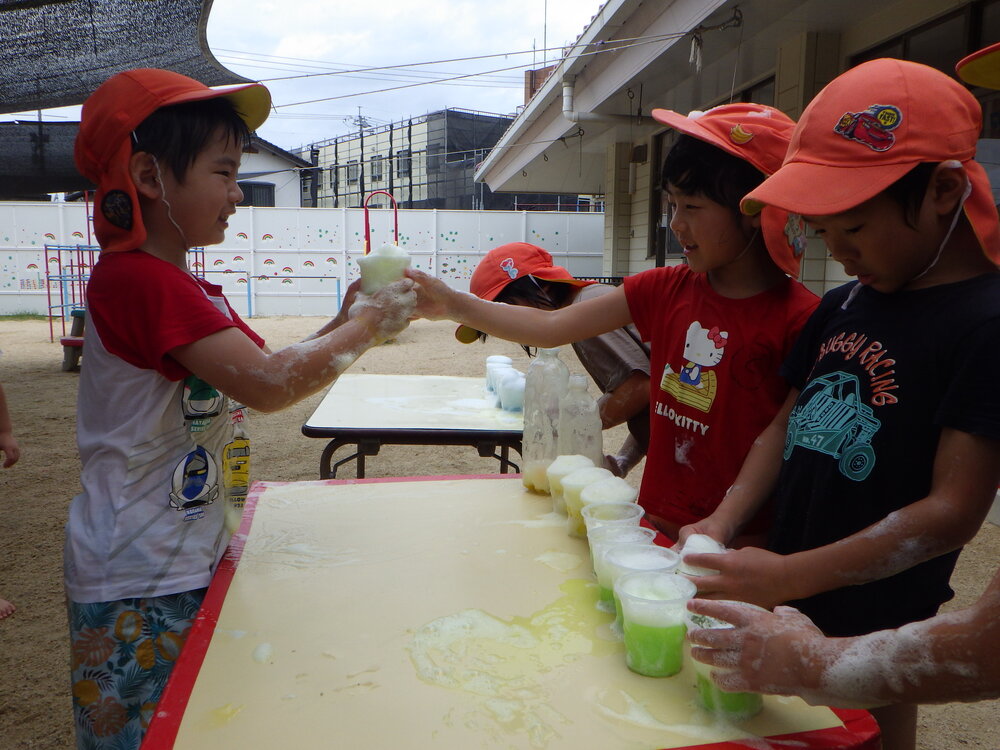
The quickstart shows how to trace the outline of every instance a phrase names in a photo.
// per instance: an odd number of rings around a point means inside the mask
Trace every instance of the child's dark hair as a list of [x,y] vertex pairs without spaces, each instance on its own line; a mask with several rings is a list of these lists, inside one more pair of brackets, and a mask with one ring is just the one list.
[[904,220],[909,227],[915,228],[917,217],[933,173],[938,163],[924,162],[917,165],[895,182],[885,189],[885,194],[899,204],[903,211]]
[[[570,297],[576,287],[570,284],[536,279],[530,275],[526,275],[509,283],[494,299],[494,301],[507,304],[516,304],[549,310],[559,309],[568,303]],[[521,346],[529,357],[534,356],[535,352],[534,347]],[[480,332],[478,338],[484,343],[487,338],[487,334]]]
[[702,195],[740,215],[739,203],[744,196],[763,182],[765,175],[748,162],[731,155],[709,143],[685,134],[680,134],[666,157],[662,172],[662,187],[666,190],[669,185],[689,195]]
[[132,152],[143,151],[151,154],[170,168],[178,181],[182,183],[188,170],[220,127],[226,136],[244,148],[250,144],[251,135],[245,122],[238,114],[230,101],[222,97],[162,107],[154,112],[135,128]]

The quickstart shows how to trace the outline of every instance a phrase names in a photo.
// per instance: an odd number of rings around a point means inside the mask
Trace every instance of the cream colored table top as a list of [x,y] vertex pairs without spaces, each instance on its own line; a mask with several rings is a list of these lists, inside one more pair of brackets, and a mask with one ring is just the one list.
[[694,676],[689,668],[674,678],[654,679],[633,674],[624,665],[623,646],[609,631],[610,616],[596,609],[597,590],[590,571],[586,543],[566,535],[562,520],[549,513],[549,499],[525,492],[519,479],[483,477],[420,481],[257,483],[251,491],[244,523],[218,573],[162,702],[143,749],[297,748],[460,748],[593,749],[633,750],[677,747],[798,732],[794,746],[808,748],[815,730],[849,733],[830,709],[809,707],[797,699],[767,697],[763,714],[739,727],[717,723],[694,706]]
[[495,407],[487,400],[483,378],[439,376],[355,374],[344,374],[334,383],[303,427],[303,431],[312,436],[323,436],[325,430],[337,431],[344,428],[363,430],[457,430],[514,431],[519,434],[523,429],[522,412],[509,412]]

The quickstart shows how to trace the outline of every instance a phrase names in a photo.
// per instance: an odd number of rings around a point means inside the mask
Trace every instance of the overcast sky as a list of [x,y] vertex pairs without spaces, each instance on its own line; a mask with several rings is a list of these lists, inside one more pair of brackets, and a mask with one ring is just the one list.
[[[277,108],[259,132],[262,137],[287,149],[356,130],[358,112],[372,124],[384,124],[451,106],[507,114],[523,103],[523,72],[544,63],[543,47],[558,48],[574,41],[602,5],[601,0],[324,0],[215,0],[208,22],[208,45],[227,68],[247,77],[267,82]],[[489,75],[470,77],[448,84],[438,83],[408,87],[382,93],[365,93],[450,76],[503,70]],[[380,66],[407,66],[402,68],[337,75],[324,75],[281,81],[272,79]],[[416,64],[484,55],[505,55],[436,65]],[[550,51],[547,59],[559,59],[559,51]]]

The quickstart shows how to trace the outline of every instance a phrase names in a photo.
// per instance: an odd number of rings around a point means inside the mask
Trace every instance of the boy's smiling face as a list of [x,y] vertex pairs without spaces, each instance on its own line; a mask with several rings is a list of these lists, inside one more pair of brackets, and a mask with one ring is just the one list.
[[[884,192],[850,210],[839,214],[803,217],[807,223],[825,243],[832,258],[842,264],[846,273],[857,278],[859,282],[884,293],[891,293],[908,287],[932,262],[942,238],[938,223],[931,214],[925,201],[912,225],[906,222],[902,206]],[[933,275],[929,274],[924,280],[930,281]]]
[[220,127],[188,169],[182,182],[177,181],[171,170],[165,167],[160,170],[165,202],[169,204],[170,215],[181,229],[188,248],[222,243],[228,225],[227,220],[235,212],[236,206],[244,197],[236,181],[242,154],[242,146]]
[[670,217],[670,228],[683,248],[683,252],[692,271],[699,272],[712,271],[733,261],[746,249],[749,238],[744,223],[729,209],[703,195],[685,193],[668,184],[665,194]]

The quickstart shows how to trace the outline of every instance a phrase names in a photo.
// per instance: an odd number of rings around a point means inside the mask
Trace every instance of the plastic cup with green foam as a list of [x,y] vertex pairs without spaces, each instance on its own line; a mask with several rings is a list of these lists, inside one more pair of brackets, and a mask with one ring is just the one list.
[[580,494],[581,510],[579,519],[574,518],[569,522],[576,527],[571,526],[570,535],[585,538],[589,528],[584,513],[588,506],[596,504],[618,504],[634,506],[638,495],[638,490],[620,477],[612,476],[585,486]]
[[386,244],[357,259],[361,277],[360,291],[365,294],[373,294],[389,284],[402,278],[405,269],[409,267],[411,259],[406,251],[394,244]]
[[[602,550],[607,547],[622,544],[652,544],[656,534],[656,530],[636,525],[626,525],[610,524],[595,528],[588,534],[588,542],[590,547],[592,567],[599,582],[609,580],[603,565]],[[613,598],[610,586],[601,586],[601,600],[608,612],[613,609]]]
[[696,593],[696,586],[692,581],[669,572],[657,571],[644,571],[621,575],[614,583],[615,596],[621,603],[623,637],[627,667],[636,673],[652,677],[669,677],[681,671],[684,653],[686,604]]
[[601,551],[601,556],[604,579],[598,576],[598,582],[601,587],[609,589],[616,614],[616,628],[621,628],[622,622],[621,604],[614,595],[614,583],[623,575],[635,572],[657,571],[672,574],[679,562],[679,555],[673,550],[650,543],[641,544],[624,544],[605,547]]
[[562,488],[562,479],[578,469],[594,466],[593,461],[585,456],[577,454],[558,456],[549,464],[545,471],[549,492],[552,498],[553,510],[560,513],[565,513],[565,507]]
[[587,486],[614,477],[609,470],[599,467],[593,466],[580,469],[566,475],[561,482],[561,487],[567,519],[567,534],[579,538],[585,538],[586,534],[582,519],[582,492]]
[[686,539],[684,544],[680,551],[681,561],[678,567],[677,572],[690,576],[705,576],[718,574],[718,570],[690,565],[686,563],[685,557],[690,554],[721,554],[727,551],[726,547],[705,534],[693,534]]
[[[732,671],[695,661],[690,655],[690,644],[688,643],[685,650],[696,677],[697,702],[701,707],[719,717],[731,721],[738,721],[752,718],[762,710],[763,700],[761,694],[745,692],[726,692],[717,687],[711,678],[711,671],[716,670],[721,672]],[[684,616],[687,630],[698,628],[732,628],[733,624],[708,616],[685,611]],[[768,611],[755,605],[743,602],[727,601],[726,603],[748,607],[763,611]]]
[[[642,507],[634,503],[607,502],[584,504],[581,513],[588,539],[592,531],[603,526],[638,526],[644,514]],[[582,496],[586,499],[586,488]]]

